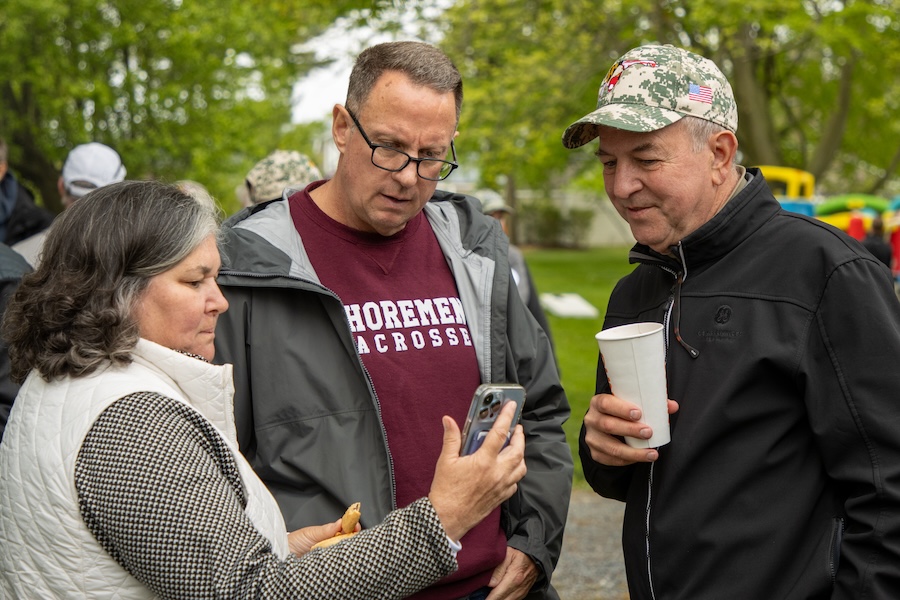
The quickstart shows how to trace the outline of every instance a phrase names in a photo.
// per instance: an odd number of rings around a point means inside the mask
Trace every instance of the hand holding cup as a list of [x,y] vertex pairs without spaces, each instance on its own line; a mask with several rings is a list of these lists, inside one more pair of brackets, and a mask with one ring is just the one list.
[[599,346],[612,394],[617,397],[638,407],[641,413],[640,420],[652,430],[652,436],[648,438],[625,436],[626,443],[633,448],[657,448],[670,442],[665,363],[665,349],[662,324],[643,322],[614,327],[600,332],[595,336]]

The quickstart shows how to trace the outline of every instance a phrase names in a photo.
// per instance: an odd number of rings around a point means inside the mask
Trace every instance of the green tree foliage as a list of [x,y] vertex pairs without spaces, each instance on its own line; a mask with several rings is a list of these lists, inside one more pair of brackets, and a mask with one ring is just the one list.
[[276,148],[290,117],[290,98],[293,82],[316,64],[311,54],[298,51],[299,44],[313,37],[342,13],[378,4],[362,0],[272,0],[265,2],[190,0],[4,0],[0,13],[0,133],[9,142],[13,170],[40,193],[46,206],[60,210],[56,181],[68,150],[80,143],[99,140],[121,153],[130,178],[194,179],[206,185],[220,199],[232,198],[233,190],[253,163]]
[[459,0],[444,14],[444,47],[457,63],[466,81],[466,102],[458,147],[471,160],[479,160],[487,183],[497,182],[499,174],[532,187],[561,185],[585,170],[597,173],[590,153],[596,146],[577,152],[563,150],[559,140],[565,127],[595,106],[597,89],[614,58],[642,43],[670,43],[694,50],[718,62],[732,82],[740,110],[739,136],[744,165],[775,164],[811,170],[827,192],[897,193],[897,175],[900,164],[900,93],[900,3],[896,0],[811,0],[777,3],[766,0],[623,0],[598,3],[591,0]]

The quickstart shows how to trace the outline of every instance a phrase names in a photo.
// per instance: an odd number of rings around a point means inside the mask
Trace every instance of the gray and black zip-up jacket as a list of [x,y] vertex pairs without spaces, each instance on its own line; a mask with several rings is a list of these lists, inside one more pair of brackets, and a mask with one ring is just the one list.
[[[236,418],[240,448],[277,499],[289,530],[331,521],[355,501],[363,503],[363,527],[375,526],[395,507],[392,460],[380,418],[379,401],[356,348],[340,298],[320,283],[291,219],[288,201],[282,199],[242,211],[225,224],[221,243],[222,265],[218,281],[231,307],[218,319],[215,360],[234,364]],[[558,560],[571,489],[572,460],[562,427],[570,408],[560,383],[548,339],[521,302],[509,272],[506,238],[496,221],[481,214],[477,201],[466,196],[438,191],[424,209],[454,275],[469,326],[483,382],[518,382],[528,390],[521,420],[525,430],[527,474],[513,497],[504,504],[503,517],[509,545],[531,556],[543,574],[530,598],[557,597],[546,583]]]
[[[580,452],[586,478],[601,495],[627,501],[623,545],[632,600],[809,599],[900,598],[900,309],[888,270],[852,239],[820,221],[782,210],[758,170],[748,170],[753,179],[715,217],[683,240],[670,258],[635,245],[631,260],[641,264],[618,284],[611,297],[604,327],[639,321],[666,323],[668,395],[681,406],[670,418],[672,441],[660,449],[658,462],[611,468],[592,461],[582,435]],[[597,392],[610,390],[600,367]]]

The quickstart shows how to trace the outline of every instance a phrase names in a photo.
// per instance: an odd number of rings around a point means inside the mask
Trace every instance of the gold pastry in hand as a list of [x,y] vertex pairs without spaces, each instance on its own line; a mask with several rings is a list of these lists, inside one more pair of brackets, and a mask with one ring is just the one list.
[[354,533],[361,516],[360,507],[360,503],[356,502],[349,506],[342,518],[342,533],[347,534]]
[[312,546],[312,549],[327,547],[352,536],[356,534],[355,530],[361,516],[360,507],[360,503],[356,502],[349,506],[342,517],[341,522],[341,533],[325,540],[319,542]]

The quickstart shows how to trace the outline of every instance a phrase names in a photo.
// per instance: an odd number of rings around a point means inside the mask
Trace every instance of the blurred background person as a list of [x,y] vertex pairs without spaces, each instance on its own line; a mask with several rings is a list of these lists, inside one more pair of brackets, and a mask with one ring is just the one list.
[[321,172],[311,159],[306,155],[297,151],[276,150],[260,161],[248,172],[243,185],[238,187],[238,196],[241,200],[243,206],[249,206],[281,198],[284,190],[289,189],[302,190],[310,183],[323,178]]
[[514,411],[505,409],[480,452],[460,458],[460,431],[453,419],[443,416],[444,442],[428,495],[388,515],[381,524],[330,547],[309,552],[312,545],[341,531],[340,520],[287,533],[279,506],[238,450],[233,409],[232,366],[212,364],[216,321],[229,305],[218,289],[217,211],[173,186],[151,181],[129,181],[98,188],[64,211],[47,235],[44,261],[35,273],[25,276],[8,307],[2,333],[9,342],[13,378],[24,383],[10,415],[0,455],[0,598],[402,598],[457,569],[458,539],[514,492],[525,471],[523,431],[519,425],[509,446],[501,450]]
[[892,265],[892,249],[889,243],[885,240],[884,233],[884,224],[881,217],[876,216],[872,220],[870,229],[862,241],[863,246],[876,258],[883,263],[890,269]]
[[69,153],[65,162],[58,182],[58,186],[63,205],[66,209],[74,202],[92,190],[117,182],[123,181],[126,175],[126,169],[120,156],[115,150],[101,143],[93,142],[77,146]]
[[202,184],[193,180],[178,180],[174,185],[183,192],[191,196],[196,200],[204,204],[211,209],[215,211],[219,210],[216,202],[206,187]]
[[[510,241],[508,253],[510,268],[520,296],[523,302],[544,330],[553,346],[553,341],[548,320],[540,303],[539,294],[521,249],[516,246]],[[501,195],[494,190],[485,188],[476,191],[472,194],[482,202],[482,212],[499,220],[504,232],[509,238],[511,231],[511,218],[515,216],[515,211],[511,206],[507,205]]]
[[[92,190],[114,183],[123,181],[126,175],[126,169],[118,153],[108,146],[95,142],[78,145],[70,151],[63,166],[58,182],[58,188],[64,209],[68,208],[78,199]],[[36,268],[39,264],[46,231],[42,231],[13,245],[13,249],[22,254],[29,263]]]
[[[1,319],[10,298],[24,275],[32,270],[30,266],[24,258],[5,244],[0,243],[0,319]],[[6,342],[0,337],[0,441],[2,441],[3,434],[13,402],[19,390],[19,385],[11,380],[10,373],[10,362]]]
[[4,139],[0,137],[0,241],[11,246],[44,230],[52,223],[54,216],[50,211],[36,205],[32,195],[14,176],[9,168],[8,157],[8,147]]

